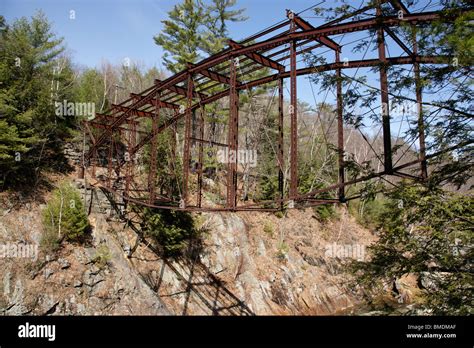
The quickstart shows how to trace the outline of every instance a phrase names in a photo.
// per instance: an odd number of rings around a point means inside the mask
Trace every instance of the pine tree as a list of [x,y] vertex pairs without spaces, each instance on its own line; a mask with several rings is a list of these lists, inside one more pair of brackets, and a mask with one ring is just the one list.
[[207,7],[207,19],[206,28],[208,29],[203,36],[202,49],[209,54],[216,53],[224,49],[227,44],[229,37],[227,22],[238,22],[247,20],[248,18],[242,15],[245,9],[239,9],[235,10],[229,9],[236,5],[236,0],[213,0],[211,5]]
[[181,3],[176,5],[169,13],[169,19],[162,21],[164,28],[162,33],[154,37],[155,43],[163,47],[165,53],[163,58],[166,68],[171,72],[176,73],[186,68],[186,63],[196,63],[202,58],[204,53],[211,54],[221,51],[227,45],[228,35],[227,22],[245,21],[247,18],[242,15],[244,9],[233,10],[229,8],[236,6],[236,0],[213,0],[211,5],[205,6],[201,1],[195,0],[185,0]]
[[156,44],[162,46],[165,51],[163,58],[166,68],[171,72],[176,73],[186,68],[187,63],[195,63],[201,58],[199,50],[202,40],[202,26],[205,13],[205,9],[199,1],[193,0],[185,0],[183,3],[175,5],[173,9],[169,12],[169,19],[162,21],[164,25],[163,32],[153,38]]
[[41,168],[47,164],[56,166],[61,160],[60,150],[65,139],[71,135],[71,130],[75,124],[74,118],[59,118],[55,113],[54,102],[69,98],[72,94],[73,72],[68,58],[63,53],[62,39],[52,34],[50,25],[43,13],[39,12],[30,19],[20,18],[8,26],[2,16],[0,23],[0,57],[0,128],[2,132],[0,136],[0,184],[5,185],[28,181],[37,180]]

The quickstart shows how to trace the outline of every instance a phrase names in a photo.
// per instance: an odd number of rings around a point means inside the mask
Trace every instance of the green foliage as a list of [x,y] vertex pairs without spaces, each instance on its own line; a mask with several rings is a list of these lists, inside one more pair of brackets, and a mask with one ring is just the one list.
[[171,72],[176,73],[186,68],[188,63],[195,63],[202,58],[202,53],[212,54],[222,50],[226,44],[228,36],[227,25],[227,21],[241,21],[247,19],[241,16],[242,10],[230,10],[235,4],[235,0],[213,0],[211,5],[207,6],[200,1],[194,0],[186,0],[174,6],[172,10],[168,13],[169,19],[162,21],[164,25],[163,32],[153,38],[156,44],[163,47],[165,53],[163,57],[166,68]]
[[314,207],[313,206],[313,211],[316,215],[318,220],[321,222],[326,222],[330,220],[334,219],[338,216],[335,208],[333,204],[321,204],[323,205],[318,205]]
[[207,16],[205,25],[207,30],[203,35],[201,47],[204,51],[210,54],[216,53],[224,49],[227,44],[228,34],[227,22],[233,22],[244,21],[248,18],[241,14],[246,10],[242,9],[235,10],[229,9],[236,5],[237,0],[212,0],[212,4],[207,7]]
[[257,167],[257,170],[259,174],[258,183],[258,189],[256,190],[254,199],[259,200],[272,200],[280,198],[280,194],[278,190],[278,173],[279,169],[277,165],[277,156],[274,144],[278,144],[278,139],[277,132],[272,130],[278,130],[277,121],[278,114],[275,110],[271,109],[268,115],[263,115],[264,119],[258,124],[258,129],[255,133],[258,138],[254,140],[257,144],[261,144],[259,147]]
[[[399,189],[390,194],[386,209],[381,216],[379,240],[370,248],[370,261],[358,262],[354,264],[359,283],[367,290],[381,289],[384,282],[388,282],[407,274],[415,274],[421,281],[425,280],[425,301],[420,305],[429,309],[435,314],[446,315],[444,314],[460,315],[473,314],[472,292],[474,283],[472,261],[474,256],[473,247],[473,231],[474,201],[472,196],[446,192],[441,189],[402,185]],[[430,284],[426,285],[427,278]]]
[[160,245],[163,249],[165,256],[171,257],[183,254],[187,246],[189,246],[191,241],[197,239],[199,234],[192,217],[189,213],[180,211],[168,210],[163,210],[147,208],[146,207],[144,217],[144,230],[146,234],[154,238]]
[[288,245],[284,242],[280,242],[278,246],[276,256],[279,261],[284,261],[288,253],[289,249]]
[[76,100],[79,102],[91,102],[95,104],[97,112],[103,109],[108,109],[107,100],[104,100],[104,78],[102,74],[96,69],[91,68],[83,71],[77,83],[78,86],[76,90]]
[[162,46],[165,51],[163,58],[165,65],[169,71],[176,73],[186,68],[186,63],[196,63],[200,58],[198,50],[202,40],[202,36],[200,30],[205,11],[201,3],[194,0],[186,0],[182,3],[175,5],[169,13],[169,19],[162,21],[164,27],[163,32],[153,38],[156,44]]
[[110,250],[106,244],[100,244],[97,248],[96,254],[92,261],[94,263],[98,265],[98,267],[102,269],[106,267],[108,263],[111,259],[111,255]]
[[275,236],[274,235],[274,227],[272,223],[268,221],[266,221],[263,228],[264,233],[265,233],[271,237]]
[[348,203],[349,212],[354,216],[359,224],[368,228],[374,229],[378,227],[381,222],[381,216],[386,210],[385,206],[387,203],[387,198],[383,193],[379,193],[379,191],[384,191],[383,186],[379,183],[369,181],[361,185],[355,187],[358,191],[361,197],[358,199],[353,200]]
[[[180,199],[180,188],[182,185],[182,161],[179,156],[175,156],[173,161],[172,149],[176,147],[174,135],[171,131],[167,131],[158,134],[157,139],[156,154],[157,152],[156,177],[156,186],[159,193],[167,193],[175,199]],[[149,171],[150,161],[150,154],[151,144],[147,144],[145,147],[144,159],[146,170]],[[151,132],[151,120],[147,119],[145,125],[146,129]]]
[[82,241],[90,229],[90,227],[86,213],[84,209],[80,194],[70,183],[62,183],[58,188],[53,191],[51,197],[42,213],[44,231],[43,240],[45,246],[52,248],[58,247],[62,240],[73,241]]
[[282,211],[278,211],[274,213],[275,216],[280,219],[284,217],[285,215],[286,214]]
[[44,14],[39,12],[30,19],[21,18],[14,21],[11,25],[7,25],[3,17],[0,18],[0,79],[0,148],[0,184],[17,186],[37,180],[41,168],[48,167],[58,168],[63,162],[62,156],[58,154],[64,140],[70,137],[75,124],[74,118],[60,118],[55,115],[54,101],[62,101],[72,95],[72,87],[73,73],[69,59],[63,55],[62,40],[55,37]]
[[360,199],[354,200],[349,203],[349,211],[356,219],[359,224],[368,228],[376,228],[380,224],[381,214],[384,212],[386,200],[381,194],[374,199],[370,200],[364,199]]

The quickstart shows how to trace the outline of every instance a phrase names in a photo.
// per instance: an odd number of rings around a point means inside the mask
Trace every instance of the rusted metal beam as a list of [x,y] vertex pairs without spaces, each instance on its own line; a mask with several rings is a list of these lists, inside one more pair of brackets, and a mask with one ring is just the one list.
[[155,107],[155,111],[152,117],[152,131],[153,137],[150,146],[150,157],[148,181],[149,199],[149,203],[153,204],[155,200],[155,192],[156,176],[157,156],[158,124],[159,126],[160,111],[159,94],[157,94],[156,99]]
[[230,75],[229,104],[228,136],[227,140],[229,147],[228,155],[226,159],[228,163],[227,182],[227,202],[226,207],[233,210],[236,206],[237,177],[238,149],[238,126],[239,118],[239,96],[236,84],[237,78],[237,65],[234,59],[231,59],[230,64],[231,68]]
[[[421,179],[426,180],[428,176],[426,157],[425,127],[424,122],[424,117],[422,101],[423,101],[422,94],[422,84],[420,70],[420,66],[419,62],[415,61],[414,65],[415,87],[418,112],[418,123],[419,145],[420,146],[419,153],[420,159]],[[415,57],[418,55],[418,50],[417,35],[416,26],[412,25],[412,33],[413,53]]]
[[[337,68],[346,69],[362,67],[370,67],[379,66],[380,62],[378,59],[370,59],[368,60],[362,60],[327,64],[315,67],[297,69],[297,76],[302,76],[319,72],[328,71],[333,70]],[[290,72],[285,72],[280,74],[276,74],[246,83],[245,88],[256,87],[277,80],[280,75],[283,78],[290,78]],[[229,94],[229,88],[207,98],[198,103],[195,104],[190,108],[195,109],[202,105],[208,104],[228,96]],[[181,113],[177,112],[170,118],[164,121],[162,125],[158,128],[160,132],[174,124],[185,115],[185,111]],[[431,57],[417,57],[416,60],[421,63],[428,63],[432,64],[441,63],[446,60],[446,57],[440,56],[435,56]],[[414,60],[410,57],[401,57],[399,58],[388,58],[387,61],[392,65],[412,64]],[[148,136],[144,137],[131,153],[135,153],[153,138],[151,133]],[[244,89],[243,85],[237,89]]]
[[[136,141],[136,125],[132,123],[130,131],[128,131],[129,139],[128,143],[127,150],[128,161],[126,169],[126,179],[124,192],[124,196],[127,197],[129,193],[131,186],[132,179],[134,171],[135,164],[134,161],[134,156],[130,156],[130,150],[135,147]],[[125,200],[125,201],[127,205],[127,201]]]
[[408,48],[405,44],[390,28],[386,27],[384,27],[385,32],[404,50],[407,54],[413,57],[414,55],[413,51]]
[[[88,122],[94,123],[92,122],[100,123],[96,121],[100,121],[101,118],[112,121],[116,119],[116,116],[104,114],[98,113],[96,113],[96,117],[92,120]],[[128,119],[122,123],[131,124],[138,124],[138,122],[134,120],[130,119]],[[121,105],[120,107],[122,107]]]
[[[342,81],[341,71],[341,67],[336,70],[336,76],[337,80],[336,85],[337,112],[337,121],[338,151],[338,180],[341,185],[338,190],[338,196],[340,202],[345,202],[345,189],[344,185],[345,179],[345,172],[344,149],[344,134],[343,111]],[[335,59],[336,63],[340,63],[340,52],[335,50]]]
[[85,160],[87,161],[90,159],[97,147],[101,145],[107,138],[111,134],[114,127],[119,126],[125,121],[132,111],[146,104],[146,102],[154,96],[156,92],[157,88],[153,87],[154,88],[150,88],[150,92],[141,100],[133,104],[121,115],[115,119],[108,129],[105,130],[98,138],[96,142],[85,156]]
[[[153,99],[148,101],[148,104],[155,106],[156,106],[156,103],[159,103],[159,107],[162,108],[166,108],[170,109],[177,110],[180,108],[180,105],[175,104],[163,101],[161,100]],[[142,99],[143,97],[142,95],[133,93],[130,93],[130,95],[133,99],[138,101]]]
[[374,8],[374,5],[369,5],[350,13],[346,14],[335,19],[325,23],[323,25],[316,27],[318,28],[322,28],[332,26],[341,22],[345,20],[361,14],[369,10]]
[[[374,67],[380,65],[380,59],[369,59],[367,60],[360,60],[327,64],[311,67],[297,69],[297,76],[302,76],[321,72],[334,70],[339,68],[342,69],[347,69],[367,67]],[[408,57],[387,58],[388,65],[398,65],[413,64],[414,61],[421,63],[432,64],[446,64],[447,60],[446,56],[418,56],[414,58]],[[278,80],[279,77],[286,78],[290,78],[290,71],[279,74],[270,75],[256,80],[250,81],[245,84],[245,88],[250,88]]]
[[194,93],[193,80],[193,75],[190,73],[188,73],[187,86],[187,108],[185,112],[185,131],[184,138],[183,161],[183,184],[182,195],[180,204],[184,209],[188,203],[188,194],[189,174],[189,170],[191,155],[190,151],[191,133],[191,123],[192,115],[193,111],[191,107],[192,105]]
[[272,27],[257,34],[251,36],[240,42],[240,44],[244,44],[255,40],[260,37],[267,35],[272,32],[276,30],[280,29],[287,26],[290,22],[288,19],[287,21],[283,21],[283,22],[277,25]]
[[[188,98],[187,91],[187,89],[176,85],[170,85],[165,88],[175,93],[186,97],[187,98]],[[199,92],[194,91],[194,88],[193,90],[192,97],[195,98],[200,98],[202,99],[207,97],[208,96],[204,94]],[[163,81],[156,79],[155,82],[157,84],[161,84]],[[163,86],[162,89],[165,89]]]
[[407,8],[403,3],[401,0],[388,0],[389,3],[397,10],[402,11],[403,14],[409,14],[409,12]]
[[[380,74],[381,107],[383,135],[384,155],[384,168],[386,173],[391,173],[393,168],[392,163],[391,129],[390,125],[389,102],[387,72],[387,62],[385,49],[384,30],[381,25],[377,30],[378,53],[380,62],[381,63],[379,68]],[[380,4],[377,8],[377,16],[382,16]]]
[[228,144],[221,143],[213,141],[203,139],[192,137],[191,136],[191,140],[196,142],[204,144],[208,144],[223,147],[228,147]]
[[107,172],[108,174],[107,179],[107,183],[108,187],[112,188],[112,172],[113,168],[112,164],[113,160],[113,151],[115,146],[115,142],[114,137],[115,139],[115,133],[112,133],[111,136],[108,150],[107,159]]
[[233,54],[244,55],[282,45],[293,40],[314,39],[324,36],[328,37],[332,35],[377,28],[379,25],[390,26],[399,25],[402,23],[409,23],[431,21],[438,19],[440,16],[439,12],[426,12],[428,13],[405,14],[401,20],[398,16],[389,16],[351,22],[319,28],[313,30],[293,33],[281,37],[273,38],[237,49],[231,50],[227,49],[202,61],[191,69],[187,69],[161,82],[150,88],[146,95],[140,100],[130,105],[128,110],[121,115],[110,125],[110,129],[105,130],[97,139],[97,141],[89,150],[85,157],[86,161],[90,159],[96,147],[101,145],[110,135],[113,128],[124,122],[132,111],[141,107],[154,97],[155,93],[159,90],[164,90],[179,83],[185,81],[188,73],[199,73],[200,70],[208,69],[221,63],[228,59]]
[[[401,19],[396,16],[381,16],[375,19],[369,19],[340,24],[328,27],[318,28],[311,30],[291,33],[286,36],[267,40],[234,50],[234,54],[244,55],[250,52],[261,50],[282,45],[283,44],[288,43],[294,40],[313,39],[319,38],[323,36],[328,36],[378,28],[380,25],[387,26],[397,26],[403,23],[411,23],[430,22],[440,18],[440,12],[426,12],[426,13],[407,14]],[[216,59],[216,61],[211,63],[217,63],[222,59]],[[205,67],[209,62],[200,67]]]
[[[297,26],[302,29],[306,31],[315,29],[315,27],[297,15],[293,13],[289,10],[287,10],[287,17],[290,18],[290,15],[291,16]],[[321,37],[314,40],[336,51],[340,51],[340,46],[335,42],[329,38],[325,36],[321,36]]]
[[[204,70],[200,70],[199,73],[200,74],[212,80],[223,84],[230,85],[230,78],[224,75],[214,71],[207,69],[202,69]],[[236,85],[240,85],[241,84],[238,80]]]
[[[109,125],[107,124],[97,122],[93,121],[89,121],[89,125],[93,126],[94,128],[101,129],[105,130],[109,128]],[[128,131],[128,128],[126,127],[118,126],[120,127],[115,127],[114,129],[122,131]],[[139,133],[148,134],[147,132],[139,131],[136,132]],[[135,125],[139,123],[137,123],[130,123],[130,125]]]
[[[297,112],[297,87],[296,44],[296,40],[293,40],[290,44],[290,105],[289,109],[290,119],[290,185],[289,194],[291,200],[298,195],[298,135]],[[291,22],[291,30],[293,33],[296,29],[296,25],[294,21]]]
[[[197,195],[197,206],[201,208],[202,202],[202,197],[203,175],[203,169],[204,165],[203,164],[204,160],[203,151],[203,143],[199,141],[198,148],[198,162],[197,166],[198,177],[197,179],[198,183],[198,187],[196,195]],[[204,139],[204,124],[205,104],[200,109],[199,121],[198,123],[199,131],[199,135],[200,139]]]
[[[278,91],[279,95],[278,110],[278,159],[278,188],[280,196],[280,200],[284,198],[284,80],[280,77],[278,80]],[[283,201],[280,204],[280,209],[283,209]]]
[[[132,108],[119,105],[116,105],[112,104],[112,108],[119,111],[126,113],[130,113],[136,116],[141,117],[151,118],[153,117],[153,113],[135,109],[132,109]],[[129,120],[122,122],[123,123],[129,122],[127,121]]]
[[[244,55],[256,62],[262,65],[279,71],[279,72],[283,72],[286,68],[284,66],[258,53],[254,51],[249,51],[243,54]],[[232,40],[228,40],[229,44],[233,49],[240,49],[245,47]]]

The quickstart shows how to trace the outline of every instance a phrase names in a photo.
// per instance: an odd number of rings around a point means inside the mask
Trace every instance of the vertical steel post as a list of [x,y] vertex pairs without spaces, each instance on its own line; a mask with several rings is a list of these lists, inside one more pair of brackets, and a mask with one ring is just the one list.
[[427,169],[426,154],[425,132],[424,121],[423,109],[422,102],[422,86],[420,72],[420,65],[418,61],[418,51],[416,29],[415,24],[412,28],[413,51],[414,59],[414,70],[415,82],[416,94],[418,117],[418,125],[420,153],[420,157],[421,175],[422,179],[426,179],[428,175]]
[[230,62],[230,74],[229,105],[228,139],[228,168],[227,191],[227,207],[232,209],[236,207],[237,174],[238,152],[238,136],[239,96],[237,89],[237,68],[235,58],[232,58]]
[[83,138],[83,154],[81,160],[81,164],[79,168],[78,178],[80,179],[84,179],[85,175],[85,170],[86,164],[84,156],[85,152],[86,134],[86,132],[84,124],[82,124]]
[[[289,195],[291,200],[298,195],[298,145],[297,112],[297,84],[296,61],[296,40],[291,41],[290,56],[290,111],[290,135],[291,139],[290,144],[290,190]],[[291,32],[296,31],[296,25],[293,18],[291,24]]]
[[[391,135],[390,126],[389,103],[388,89],[387,70],[387,62],[385,48],[384,30],[381,25],[377,30],[378,42],[378,52],[380,63],[380,74],[381,96],[381,104],[383,132],[384,154],[384,171],[389,174],[392,172],[392,158]],[[376,12],[378,18],[382,15],[381,6],[379,1]]]
[[128,161],[126,171],[126,179],[124,197],[128,197],[129,192],[133,173],[134,162],[131,156],[131,149],[135,148],[136,142],[136,123],[132,122],[130,125],[128,137]]
[[187,205],[188,201],[188,190],[189,172],[189,168],[191,156],[190,152],[191,130],[192,109],[191,108],[193,100],[193,81],[192,74],[188,72],[187,85],[187,106],[185,118],[185,127],[184,142],[183,165],[183,180],[182,201],[184,204],[184,209]]
[[[197,202],[197,206],[201,208],[202,202],[202,191],[203,169],[203,145],[202,141],[200,141],[198,147],[198,169],[197,167],[198,175],[198,179]],[[199,139],[203,140],[204,138],[204,123],[205,105],[202,105],[200,110],[199,125]]]
[[118,142],[115,143],[115,150],[117,159],[116,164],[114,169],[115,169],[116,180],[117,184],[120,182],[121,173],[120,158],[120,150],[118,145],[121,143],[122,143],[123,137],[123,131],[124,130],[120,129],[118,131]]
[[168,197],[170,200],[173,199],[174,190],[174,185],[178,185],[179,185],[179,180],[176,174],[176,149],[177,143],[176,139],[177,131],[176,122],[170,126],[168,130],[170,138],[170,158],[168,159],[169,167],[171,171],[170,175],[174,180],[174,184],[170,179],[170,185],[168,189]]
[[[96,179],[96,164],[98,156],[98,151],[97,153],[96,147],[93,151],[92,155],[91,166],[92,166],[91,171],[92,178]],[[95,147],[95,145],[93,142],[93,146]]]
[[159,101],[160,97],[158,92],[156,97],[155,112],[152,116],[152,132],[153,136],[151,142],[151,146],[149,172],[148,180],[149,200],[149,204],[154,204],[156,193],[155,191],[156,177],[157,155],[158,131],[160,107]]
[[115,145],[114,138],[115,135],[112,131],[111,136],[110,145],[108,153],[107,164],[108,166],[107,187],[111,188],[113,186],[111,185],[112,179],[112,172],[113,150]]
[[[338,168],[339,172],[338,179],[340,186],[338,190],[338,195],[340,202],[345,202],[345,189],[344,184],[345,180],[344,165],[344,136],[343,113],[343,105],[342,86],[341,67],[336,69],[337,84],[336,88],[337,106],[337,123],[338,127],[337,131],[338,139]],[[335,53],[335,57],[336,63],[340,63],[340,52],[336,50]]]
[[[279,113],[278,132],[278,187],[280,195],[280,199],[284,199],[284,170],[283,172],[284,166],[284,93],[283,78],[279,78],[278,90],[279,92],[279,100],[278,109]],[[280,208],[283,209],[283,200],[280,204]]]

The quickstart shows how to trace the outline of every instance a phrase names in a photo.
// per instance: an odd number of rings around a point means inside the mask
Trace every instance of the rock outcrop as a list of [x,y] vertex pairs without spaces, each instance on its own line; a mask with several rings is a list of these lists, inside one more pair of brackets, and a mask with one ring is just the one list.
[[[100,190],[92,190],[85,181],[76,180],[77,187],[86,195],[86,206],[93,229],[92,235],[86,244],[65,244],[57,253],[46,253],[40,249],[37,259],[25,258],[1,258],[0,277],[4,289],[0,293],[0,309],[4,314],[71,315],[135,314],[140,315],[225,315],[334,314],[346,310],[359,302],[356,293],[349,285],[350,276],[346,272],[347,261],[354,257],[365,257],[359,253],[376,238],[371,233],[357,224],[342,207],[338,210],[339,218],[326,223],[319,222],[312,209],[288,211],[283,218],[270,213],[241,212],[237,213],[202,213],[199,217],[203,230],[201,250],[191,256],[170,260],[160,258],[147,239],[137,243],[137,234],[120,220]],[[0,243],[19,243],[39,245],[42,231],[41,220],[41,204],[33,202],[0,211]],[[347,252],[347,247],[360,252],[356,255]],[[334,251],[337,246],[342,247],[341,252]]]

